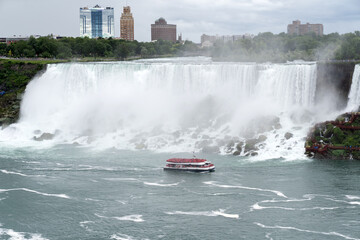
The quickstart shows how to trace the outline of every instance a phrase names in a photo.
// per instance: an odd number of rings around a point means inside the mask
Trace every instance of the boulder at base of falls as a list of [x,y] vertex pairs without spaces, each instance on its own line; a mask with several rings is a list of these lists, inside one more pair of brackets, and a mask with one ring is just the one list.
[[8,118],[0,118],[0,128],[1,126],[5,127],[11,124],[12,123],[12,119]]
[[288,140],[293,137],[293,134],[288,132],[287,133],[286,132],[284,136],[286,140]]
[[259,143],[261,143],[267,140],[267,137],[265,135],[261,135],[257,138],[251,139],[246,140],[246,143],[244,149],[245,156],[254,156],[258,155],[257,151],[259,150],[259,146],[258,148]]
[[54,138],[55,134],[47,133],[43,133],[42,135],[38,137],[34,136],[33,140],[34,139],[36,141],[52,140]]
[[316,124],[310,131],[307,137],[305,145],[305,155],[319,159],[355,159],[360,160],[360,112],[349,112],[351,113],[346,113],[339,116],[333,121],[328,121]]
[[235,156],[239,156],[241,153],[241,152],[236,150],[236,151],[233,152],[234,157]]

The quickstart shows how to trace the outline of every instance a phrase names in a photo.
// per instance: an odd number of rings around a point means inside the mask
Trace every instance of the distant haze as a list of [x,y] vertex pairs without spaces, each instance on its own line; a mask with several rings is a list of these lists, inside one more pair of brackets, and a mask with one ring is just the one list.
[[353,32],[360,29],[360,7],[359,0],[301,0],[225,0],[218,1],[202,0],[184,0],[180,1],[160,0],[134,0],[128,1],[118,0],[0,0],[0,37],[19,35],[25,36],[34,35],[46,35],[50,34],[79,37],[79,8],[86,6],[92,7],[98,4],[102,7],[115,7],[115,19],[116,37],[120,35],[119,24],[122,8],[127,3],[131,8],[135,22],[135,39],[139,41],[150,41],[150,24],[160,17],[164,17],[168,23],[177,24],[177,32],[182,34],[184,39],[200,43],[200,37],[203,33],[211,35],[233,35],[249,33],[255,34],[269,31],[275,33],[286,32],[288,24],[297,19],[303,22],[318,23],[324,24],[324,33],[338,32],[340,33]]

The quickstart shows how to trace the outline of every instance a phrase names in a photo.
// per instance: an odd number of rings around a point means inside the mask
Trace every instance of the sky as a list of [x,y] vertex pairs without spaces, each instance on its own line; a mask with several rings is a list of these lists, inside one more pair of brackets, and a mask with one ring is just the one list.
[[78,37],[80,33],[79,20],[79,7],[92,7],[97,4],[103,7],[113,7],[115,14],[115,37],[120,36],[120,18],[123,6],[129,5],[133,14],[135,25],[135,39],[139,41],[151,41],[151,30],[150,26],[157,19],[163,16],[169,24],[177,24],[177,34],[182,33],[183,39],[199,43],[201,34],[216,35],[226,35],[257,34],[261,32],[271,32],[275,33],[286,32],[288,24],[297,19],[305,23],[323,23],[325,34],[334,32],[343,33],[360,31],[360,0],[216,0],[105,0],[0,0],[0,37],[40,35],[54,35]]

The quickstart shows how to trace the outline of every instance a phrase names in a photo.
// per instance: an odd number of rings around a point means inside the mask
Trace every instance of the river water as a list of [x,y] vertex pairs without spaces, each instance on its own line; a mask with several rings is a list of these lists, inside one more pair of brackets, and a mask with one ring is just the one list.
[[172,157],[187,156],[187,154],[154,153],[146,151],[125,151],[116,149],[98,152],[92,149],[64,145],[45,150],[23,149],[12,150],[2,149],[0,176],[0,239],[360,239],[360,188],[359,183],[360,163],[356,161],[328,161],[308,160],[288,161],[281,159],[258,161],[249,158],[206,154],[200,155],[215,163],[217,170],[212,173],[192,173],[163,171],[165,160]]
[[[0,239],[20,240],[25,239],[119,239],[124,240],[161,239],[360,239],[360,161],[312,160],[303,155],[304,138],[314,122],[335,117],[338,111],[314,102],[316,90],[316,63],[261,64],[245,63],[213,63],[207,58],[190,58],[137,61],[129,63],[77,63],[50,65],[45,73],[36,77],[28,86],[22,102],[20,121],[0,131]],[[215,164],[217,171],[210,173],[167,172],[163,170],[166,160],[175,157],[191,157],[194,150],[199,158],[206,158]],[[257,150],[251,150],[252,157],[247,156],[246,141],[260,137],[266,140],[257,144]],[[358,81],[354,81],[350,105],[356,106],[359,87]],[[231,155],[241,144],[240,156]],[[47,135],[47,140],[37,141],[43,134]],[[293,134],[289,139],[284,136],[289,131]],[[355,78],[359,79],[357,67]],[[264,127],[266,120],[270,125]]]

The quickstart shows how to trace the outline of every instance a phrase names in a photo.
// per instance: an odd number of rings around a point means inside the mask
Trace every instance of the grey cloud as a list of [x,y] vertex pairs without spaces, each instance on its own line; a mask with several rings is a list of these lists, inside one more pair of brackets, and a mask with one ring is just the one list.
[[[181,1],[159,0],[129,0],[135,20],[135,38],[140,41],[150,41],[150,26],[158,17],[163,17],[170,23],[178,24],[178,33],[182,32],[184,38],[197,42],[199,42],[201,33],[214,34],[233,34],[256,33],[269,31],[277,33],[286,31],[286,26],[293,20],[298,19],[304,22],[323,23],[326,33],[335,32],[343,33],[359,30],[360,6],[357,0],[301,0],[226,0],[217,1],[203,0],[185,0]],[[115,18],[116,36],[119,36],[119,21],[123,5],[127,1],[111,0],[0,0],[0,36],[41,34],[46,35],[51,33],[68,36],[79,36],[79,8],[85,6],[92,6],[96,4],[103,6],[111,6],[115,8]]]

